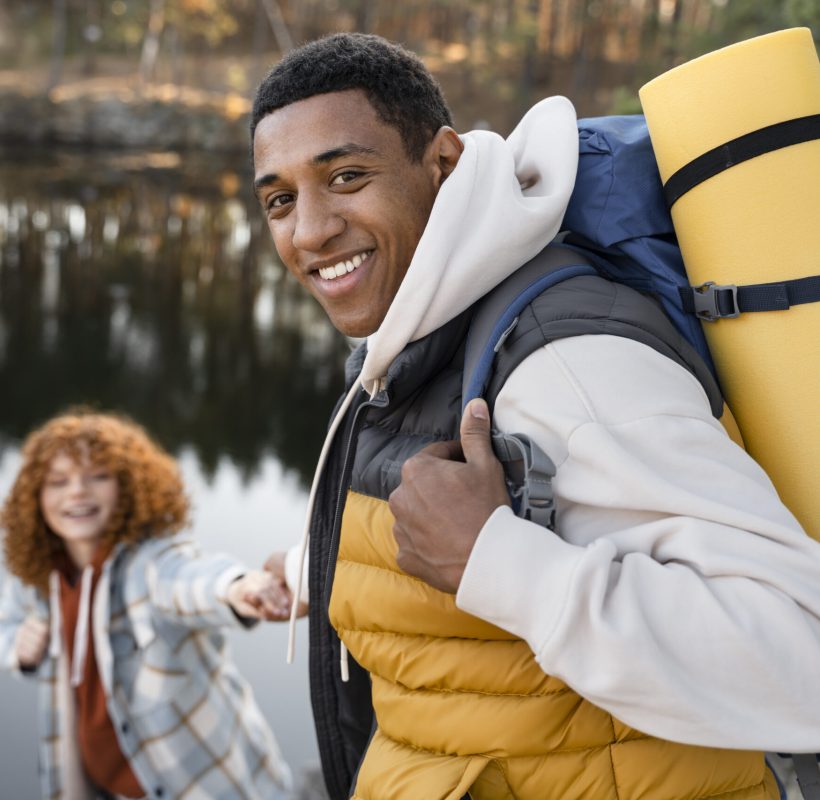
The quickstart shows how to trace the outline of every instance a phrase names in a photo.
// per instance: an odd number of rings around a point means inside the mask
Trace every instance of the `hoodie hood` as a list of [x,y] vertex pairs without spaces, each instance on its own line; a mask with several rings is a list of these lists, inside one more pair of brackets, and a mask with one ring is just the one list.
[[450,321],[544,248],[557,235],[574,185],[578,160],[578,135],[574,108],[568,99],[558,96],[541,101],[528,112],[507,139],[488,131],[474,131],[463,135],[464,150],[456,167],[440,187],[428,222],[403,281],[379,329],[368,338],[368,351],[360,377],[361,385],[372,395],[379,390],[390,364],[408,343],[420,339]]

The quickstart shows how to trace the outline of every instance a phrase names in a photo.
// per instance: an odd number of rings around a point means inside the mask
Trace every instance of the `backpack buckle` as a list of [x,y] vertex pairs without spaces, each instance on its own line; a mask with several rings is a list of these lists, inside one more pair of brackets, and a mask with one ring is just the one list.
[[504,468],[507,488],[515,514],[553,531],[555,521],[555,501],[551,482],[556,470],[553,461],[528,436],[521,434],[506,435],[494,430],[492,434],[492,445],[496,456],[501,462]]
[[[697,287],[692,287],[693,291],[694,313],[699,319],[712,322],[724,318],[734,318],[739,316],[740,312],[737,295],[738,290],[736,285],[717,285],[713,282],[709,281]],[[730,305],[726,310],[727,300]]]

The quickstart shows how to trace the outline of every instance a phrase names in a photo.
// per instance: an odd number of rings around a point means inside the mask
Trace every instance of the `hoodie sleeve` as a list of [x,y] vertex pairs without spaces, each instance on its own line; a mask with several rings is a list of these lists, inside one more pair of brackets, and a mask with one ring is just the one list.
[[528,433],[556,462],[557,533],[551,533],[499,507],[482,529],[457,594],[459,607],[526,639],[542,668],[630,726],[661,738],[704,746],[800,752],[820,750],[820,694],[817,690],[817,668],[820,663],[820,545],[808,537],[778,497],[768,477],[711,416],[703,390],[691,374],[649,348],[629,340],[601,335],[559,340],[534,353],[514,371],[496,401],[495,422],[503,431]]

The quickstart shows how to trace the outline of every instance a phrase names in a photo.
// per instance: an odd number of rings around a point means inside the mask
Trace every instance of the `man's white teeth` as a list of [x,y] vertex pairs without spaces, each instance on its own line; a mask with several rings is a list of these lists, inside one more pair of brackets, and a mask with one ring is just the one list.
[[368,251],[364,253],[357,254],[348,260],[342,261],[331,267],[320,268],[318,271],[321,277],[326,280],[332,280],[353,271],[360,266],[365,259],[372,251]]

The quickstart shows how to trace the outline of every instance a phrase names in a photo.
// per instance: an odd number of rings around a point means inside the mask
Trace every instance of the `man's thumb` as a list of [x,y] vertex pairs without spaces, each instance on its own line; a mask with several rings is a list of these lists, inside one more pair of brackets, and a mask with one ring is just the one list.
[[484,399],[473,399],[466,407],[461,421],[460,434],[462,448],[466,462],[474,461],[488,457],[494,457],[490,440],[490,423],[488,407]]

